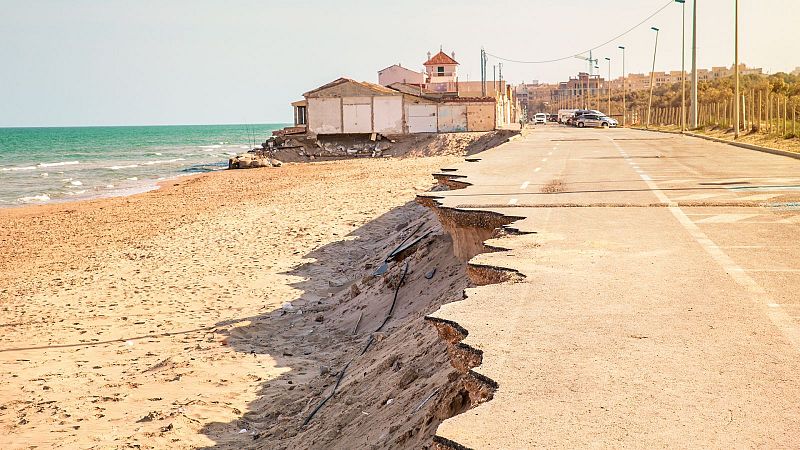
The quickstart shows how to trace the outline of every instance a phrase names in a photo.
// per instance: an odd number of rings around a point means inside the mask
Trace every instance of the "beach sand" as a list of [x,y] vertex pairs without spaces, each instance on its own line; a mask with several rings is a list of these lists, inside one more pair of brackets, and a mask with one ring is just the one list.
[[[297,334],[254,334],[252,324],[291,301],[298,305],[319,303],[349,287],[349,266],[382,259],[385,243],[379,240],[419,219],[421,207],[412,203],[416,193],[432,188],[431,173],[461,160],[457,155],[422,158],[350,160],[214,173],[168,182],[159,190],[128,197],[0,210],[0,378],[0,448],[193,448],[218,445],[239,448],[259,437],[252,424],[241,424],[242,417],[273,379],[296,386],[319,377],[326,361],[342,361],[338,346],[315,346],[315,353],[288,366],[277,359],[293,356],[258,350],[258,342],[274,350]],[[330,379],[303,400],[303,411],[314,406]],[[308,314],[301,331],[321,320]],[[262,417],[262,428],[272,426],[278,418]],[[434,331],[414,333],[431,342]],[[441,289],[457,287],[454,281]]]

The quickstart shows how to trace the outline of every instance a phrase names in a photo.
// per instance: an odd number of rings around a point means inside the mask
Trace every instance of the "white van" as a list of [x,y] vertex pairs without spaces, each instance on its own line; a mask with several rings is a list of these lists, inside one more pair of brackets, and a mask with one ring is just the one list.
[[547,120],[547,114],[543,113],[536,113],[534,117],[534,124],[546,124]]
[[568,119],[573,117],[576,111],[579,111],[576,109],[562,109],[558,111],[558,122],[564,124],[566,124]]

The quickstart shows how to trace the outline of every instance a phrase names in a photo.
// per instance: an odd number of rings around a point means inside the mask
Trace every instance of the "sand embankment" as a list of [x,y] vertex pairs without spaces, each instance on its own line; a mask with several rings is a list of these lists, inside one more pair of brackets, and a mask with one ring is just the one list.
[[[457,156],[352,160],[310,164],[288,164],[281,168],[221,172],[168,183],[160,190],[130,197],[0,210],[0,378],[0,448],[60,447],[65,448],[193,448],[207,446],[238,448],[252,444],[268,448],[340,443],[341,426],[357,422],[366,441],[418,445],[449,412],[431,410],[461,407],[435,403],[448,395],[444,386],[459,377],[446,363],[445,347],[431,327],[410,326],[403,318],[421,319],[423,314],[464,287],[463,265],[452,257],[451,244],[429,212],[413,202],[415,194],[432,187],[431,173],[462,159]],[[394,354],[378,353],[352,366],[363,373],[373,363],[380,376],[362,386],[387,386],[384,393],[368,389],[356,400],[376,408],[399,401],[389,395],[404,396],[409,404],[427,403],[413,412],[425,430],[398,428],[392,408],[371,412],[350,401],[332,405],[328,415],[316,417],[309,434],[298,433],[297,421],[316,405],[353,349],[383,320],[401,267],[393,266],[386,278],[370,280],[363,275],[419,223],[432,233],[413,255],[420,267],[412,266],[401,307],[386,330],[405,329],[379,343],[395,341]],[[388,386],[418,384],[415,389],[396,392]],[[292,301],[295,306],[286,314],[280,305]],[[415,362],[423,350],[432,357]],[[428,367],[432,361],[445,368]]]

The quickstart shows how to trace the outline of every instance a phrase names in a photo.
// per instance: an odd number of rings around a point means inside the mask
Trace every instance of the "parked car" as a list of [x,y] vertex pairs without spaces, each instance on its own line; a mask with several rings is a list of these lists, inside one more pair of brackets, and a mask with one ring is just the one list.
[[547,121],[550,122],[558,122],[558,115],[556,114],[548,114],[547,117]]
[[577,126],[577,119],[587,114],[592,114],[600,116],[605,116],[602,112],[595,110],[579,109],[575,110],[572,116],[566,123],[570,125]]
[[581,128],[588,127],[603,127],[601,128],[617,127],[618,123],[615,119],[606,116],[601,114],[590,113],[586,113],[575,119],[575,123],[577,127]]
[[534,124],[546,124],[547,120],[547,114],[543,113],[536,113],[534,117]]

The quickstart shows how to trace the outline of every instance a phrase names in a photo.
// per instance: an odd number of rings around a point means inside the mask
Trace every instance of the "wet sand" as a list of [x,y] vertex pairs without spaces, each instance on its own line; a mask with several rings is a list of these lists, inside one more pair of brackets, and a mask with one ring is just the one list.
[[[288,164],[281,168],[222,172],[169,182],[159,190],[129,197],[0,210],[0,378],[0,448],[191,448],[214,445],[226,439],[208,432],[210,423],[234,423],[258,396],[259,385],[290,370],[268,353],[244,352],[229,345],[229,340],[256,318],[299,298],[311,302],[325,295],[325,287],[339,287],[349,254],[337,255],[339,264],[313,264],[315,287],[289,272],[310,260],[306,256],[325,245],[354,239],[347,235],[383,214],[414,199],[415,194],[432,187],[431,173],[462,159],[455,156],[440,157],[342,161],[308,164]],[[412,221],[415,217],[393,217],[396,222]]]

